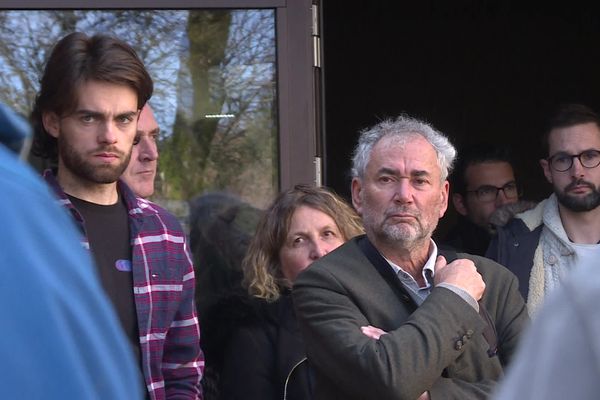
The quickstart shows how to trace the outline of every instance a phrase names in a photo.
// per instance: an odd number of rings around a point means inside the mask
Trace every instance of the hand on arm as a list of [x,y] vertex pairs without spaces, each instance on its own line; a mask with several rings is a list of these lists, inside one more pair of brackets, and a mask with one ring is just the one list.
[[368,326],[362,326],[361,329],[362,333],[368,337],[377,340],[383,335],[387,334],[388,333],[379,328],[370,325]]

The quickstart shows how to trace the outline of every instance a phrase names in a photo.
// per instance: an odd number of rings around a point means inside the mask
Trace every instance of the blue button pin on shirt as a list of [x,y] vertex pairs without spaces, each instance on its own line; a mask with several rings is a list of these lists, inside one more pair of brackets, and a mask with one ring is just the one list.
[[117,270],[124,272],[130,272],[132,269],[132,265],[130,260],[120,259],[115,262],[115,266]]

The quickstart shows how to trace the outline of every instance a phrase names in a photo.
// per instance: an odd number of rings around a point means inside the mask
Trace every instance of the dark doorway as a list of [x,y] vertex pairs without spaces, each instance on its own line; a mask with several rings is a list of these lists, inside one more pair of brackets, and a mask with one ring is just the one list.
[[[323,0],[323,30],[326,148],[325,183],[344,196],[349,197],[349,162],[358,131],[383,119],[404,112],[428,121],[451,138],[458,147],[471,141],[490,140],[510,146],[516,161],[517,179],[525,186],[524,198],[540,201],[551,192],[538,164],[541,154],[539,139],[545,118],[561,102],[581,102],[600,110],[600,18],[597,5],[582,7],[569,3],[568,9],[543,3],[486,1],[418,2],[397,1],[365,2],[358,8],[345,1]],[[442,222],[441,230],[454,219],[452,209]]]

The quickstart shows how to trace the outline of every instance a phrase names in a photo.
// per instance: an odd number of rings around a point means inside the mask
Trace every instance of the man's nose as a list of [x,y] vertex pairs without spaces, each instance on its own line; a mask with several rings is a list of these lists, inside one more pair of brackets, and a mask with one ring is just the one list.
[[142,137],[137,145],[139,148],[138,153],[141,161],[152,161],[157,160],[159,156],[157,146],[155,141],[150,138],[146,137]]
[[571,175],[574,177],[579,178],[584,176],[584,172],[585,168],[578,157],[574,157],[572,165],[570,169]]
[[410,182],[406,179],[401,179],[396,183],[395,188],[394,199],[396,202],[403,203],[409,202],[412,194]]
[[117,128],[113,122],[109,121],[100,125],[100,131],[98,137],[98,141],[101,143],[113,144],[117,142],[118,135]]

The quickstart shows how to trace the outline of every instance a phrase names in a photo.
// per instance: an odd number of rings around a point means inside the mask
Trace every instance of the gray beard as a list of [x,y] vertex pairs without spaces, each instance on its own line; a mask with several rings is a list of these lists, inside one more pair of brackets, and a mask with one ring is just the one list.
[[431,231],[425,232],[426,228],[418,224],[412,226],[412,229],[401,225],[386,224],[385,222],[382,224],[377,224],[369,212],[363,213],[363,217],[365,229],[371,233],[380,242],[385,243],[393,247],[401,247],[409,250],[420,247],[424,242],[428,242],[431,235],[436,226],[432,227]]

